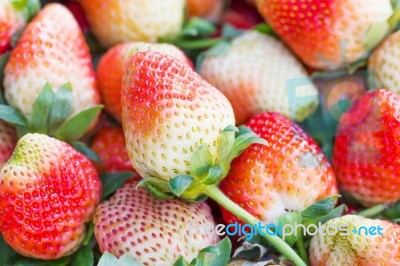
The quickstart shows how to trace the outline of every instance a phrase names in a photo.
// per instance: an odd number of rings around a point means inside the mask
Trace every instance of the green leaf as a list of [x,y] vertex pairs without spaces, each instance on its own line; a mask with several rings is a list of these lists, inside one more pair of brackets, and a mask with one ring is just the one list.
[[136,176],[137,175],[133,172],[127,171],[121,171],[123,172],[113,173],[104,173],[100,175],[100,178],[102,182],[103,191],[102,198],[103,200],[110,196],[111,195],[118,189],[122,187],[125,183],[125,181],[126,181]]
[[214,25],[208,21],[197,17],[192,17],[187,23],[184,27],[182,31],[182,34],[188,36],[206,36],[214,33],[216,29]]
[[82,243],[84,245],[82,246],[87,246],[89,244],[93,237],[94,233],[94,226],[93,222],[89,222],[87,226],[87,232],[84,239]]
[[57,138],[62,140],[69,141],[75,140],[81,138],[85,134],[92,124],[97,117],[99,113],[103,107],[103,105],[99,105],[92,107],[81,112],[72,117],[63,123],[60,127],[55,134]]
[[218,160],[221,161],[225,160],[228,156],[229,154],[232,150],[234,146],[235,140],[235,133],[238,132],[238,128],[233,126],[227,126],[229,127],[225,128],[221,134],[221,138],[220,143],[218,147]]
[[14,266],[65,266],[70,264],[71,258],[69,255],[68,257],[64,257],[56,260],[47,260],[49,261],[44,260],[32,259],[28,258],[24,258],[19,260],[14,263]]
[[204,248],[199,251],[199,253],[208,253],[218,255],[220,254],[220,251],[218,247],[216,246],[211,246]]
[[28,2],[28,0],[11,0],[11,4],[15,7],[13,8],[20,9],[25,8]]
[[49,124],[50,129],[57,129],[68,117],[72,106],[73,100],[72,90],[71,87],[71,83],[68,83],[59,88],[55,94],[54,103],[50,111]]
[[173,266],[187,266],[189,265],[185,260],[183,257],[184,256],[181,256],[174,262]]
[[[277,219],[276,224],[280,223],[284,226],[285,225],[290,225],[294,226],[291,228],[295,227],[296,224],[301,224],[302,220],[302,216],[300,212],[296,211],[292,211],[294,212],[289,212],[283,215]],[[282,237],[286,243],[287,242],[290,245],[292,246],[297,240],[299,236],[299,234],[292,233],[291,235],[282,235]]]
[[16,254],[14,250],[10,247],[7,244],[3,239],[0,233],[0,265],[4,265],[12,256]]
[[128,254],[126,253],[122,255],[119,260],[119,265],[124,266],[144,266],[140,263],[135,259]]
[[276,37],[277,36],[272,28],[269,24],[265,23],[261,23],[257,25],[253,28],[253,29],[261,33]]
[[263,256],[267,253],[267,248],[262,245],[255,243],[250,243],[245,241],[240,247],[236,249],[233,255],[233,258],[238,258],[251,261],[260,261]]
[[110,253],[106,251],[104,253],[99,261],[98,266],[111,266],[109,265],[118,266],[119,264],[119,260],[114,256]]
[[8,123],[15,126],[20,126],[25,127],[27,126],[27,122],[24,116],[18,111],[10,106],[1,104],[0,107],[0,119],[3,120]]
[[51,110],[52,109],[55,96],[55,94],[52,89],[50,84],[47,82],[38,96],[33,106],[30,124],[29,126],[31,132],[46,134],[48,134],[49,130],[49,118]]
[[233,149],[232,150],[229,155],[229,159],[232,160],[237,157],[246,149],[251,145],[253,144],[257,144],[268,145],[267,141],[259,137],[250,129],[244,126],[240,126],[238,131],[240,132],[236,133],[236,137]]
[[179,175],[175,177],[168,181],[168,186],[172,193],[177,196],[179,197],[180,196],[188,189],[194,180],[193,177],[186,175]]
[[387,218],[391,220],[400,218],[400,200],[395,203],[389,206],[383,213],[383,215]]
[[94,264],[94,258],[93,253],[91,248],[87,246],[83,246],[73,255],[72,264],[72,265],[87,266],[93,266]]
[[40,9],[40,1],[38,0],[12,0],[11,2],[13,6],[17,9],[21,9],[23,12],[24,17],[26,22],[30,21],[36,14]]
[[222,30],[222,36],[227,40],[231,40],[241,35],[245,32],[244,30],[240,30],[233,27],[232,25],[228,24],[224,24]]
[[229,42],[225,41],[222,41],[208,50],[206,51],[205,56],[208,57],[216,57],[224,55],[226,55],[231,47],[231,45]]
[[97,163],[101,164],[103,163],[101,159],[95,151],[94,151],[83,142],[79,141],[71,141],[70,143],[74,148],[87,157],[91,160]]
[[209,168],[209,171],[207,176],[205,179],[201,180],[201,183],[207,185],[217,184],[220,180],[222,178],[223,172],[222,168],[219,166],[213,166]]
[[193,175],[197,177],[200,177],[208,173],[209,169],[213,163],[212,158],[212,156],[207,146],[202,145],[199,149],[198,148],[192,156],[190,162],[190,170]]
[[215,266],[226,265],[229,263],[232,246],[231,242],[228,237],[226,237],[217,244],[217,246],[220,252],[217,254],[209,256],[207,266]]
[[173,198],[173,195],[169,193],[164,191],[158,187],[150,183],[146,183],[146,186],[148,190],[151,195],[158,199],[168,199]]
[[319,217],[327,214],[333,210],[336,204],[336,201],[339,196],[340,198],[340,195],[334,195],[329,197],[328,197],[318,201],[313,204],[302,211],[302,216],[305,218]]

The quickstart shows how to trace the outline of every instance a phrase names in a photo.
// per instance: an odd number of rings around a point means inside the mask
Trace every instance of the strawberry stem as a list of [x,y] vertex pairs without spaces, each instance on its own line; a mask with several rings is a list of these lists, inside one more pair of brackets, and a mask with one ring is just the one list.
[[367,218],[370,218],[375,216],[379,214],[386,209],[386,206],[384,204],[380,204],[375,206],[374,206],[370,208],[363,210],[357,213],[357,215]]
[[307,252],[305,248],[304,243],[303,235],[300,233],[299,235],[298,233],[298,238],[295,244],[296,246],[296,248],[300,256],[303,260],[304,261],[309,265],[309,261]]
[[[204,193],[215,201],[238,218],[243,221],[251,225],[257,224],[262,221],[260,221],[248,212],[242,208],[222,193],[220,189],[215,185],[211,185],[206,187]],[[305,266],[307,265],[297,253],[283,240],[279,237],[275,235],[272,231],[266,232],[268,231],[264,229],[260,229],[264,231],[264,238],[274,246],[283,255],[294,262],[298,266]]]
[[216,37],[218,38],[214,38],[199,40],[179,40],[172,43],[182,49],[202,49],[209,48],[217,44],[223,40],[223,38],[221,37]]

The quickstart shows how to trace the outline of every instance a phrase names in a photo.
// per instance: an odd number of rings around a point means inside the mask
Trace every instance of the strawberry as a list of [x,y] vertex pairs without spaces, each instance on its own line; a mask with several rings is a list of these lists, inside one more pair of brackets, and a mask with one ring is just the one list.
[[[301,211],[315,202],[338,192],[333,171],[330,165],[315,142],[299,126],[288,119],[276,113],[263,113],[252,118],[246,125],[269,144],[264,146],[258,144],[250,147],[240,156],[233,161],[229,174],[221,183],[220,188],[232,200],[266,223],[272,222],[277,218],[289,211]],[[237,221],[236,217],[223,209],[223,218],[226,223],[233,223]]]
[[376,23],[384,22],[391,16],[392,12],[391,1],[387,0],[380,1],[374,0],[366,0],[361,3],[356,0],[308,0],[310,1],[296,0],[291,1],[283,0],[257,0],[258,10],[275,31],[297,55],[305,64],[315,68],[329,70],[348,65],[365,56],[367,51],[367,46],[365,45],[366,33]]
[[[171,198],[175,196],[192,201],[202,201],[208,196],[230,211],[238,215],[245,221],[251,224],[258,223],[257,219],[230,200],[216,186],[228,173],[232,160],[239,155],[249,146],[253,143],[265,144],[265,141],[259,138],[249,129],[245,127],[234,128],[235,119],[231,105],[224,95],[204,80],[187,65],[172,57],[155,52],[139,52],[132,56],[125,65],[123,78],[122,103],[122,122],[128,151],[132,164],[136,170],[143,178],[138,185],[145,185],[152,194],[159,198]],[[279,237],[265,234],[265,238],[270,241],[283,254],[299,265],[305,265],[299,256]]]
[[134,41],[156,42],[160,38],[167,38],[177,36],[180,32],[183,23],[185,6],[185,0],[167,0],[161,1],[153,0],[149,1],[133,0],[79,0],[87,16],[91,29],[103,46],[110,47],[121,42]]
[[[193,259],[201,249],[217,243],[219,238],[214,230],[215,224],[209,206],[205,203],[186,203],[176,199],[162,200],[155,199],[143,188],[136,189],[136,183],[128,183],[107,201],[98,206],[94,219],[95,229],[95,236],[99,244],[101,252],[107,251],[118,257],[126,253],[145,265],[173,265],[174,261],[181,255],[186,259]],[[199,225],[209,228],[209,232],[201,229],[197,230]]]
[[73,253],[79,247],[85,236],[85,223],[90,221],[101,196],[101,183],[96,171],[92,164],[89,160],[66,143],[41,134],[28,134],[20,139],[11,158],[3,167],[0,174],[0,231],[5,241],[16,251],[25,256],[47,260],[59,258]]
[[40,8],[40,4],[38,0],[31,0],[23,2],[5,0],[1,0],[0,3],[0,55],[4,53],[10,46],[13,35],[23,28],[26,24],[29,19],[33,17]]
[[89,24],[86,17],[84,12],[83,9],[79,3],[80,2],[66,0],[68,1],[63,1],[63,5],[65,5],[71,12],[74,16],[78,23],[81,29],[84,33],[88,31],[89,29]]
[[[314,112],[318,103],[318,92],[308,77],[303,67],[284,45],[274,38],[255,31],[248,31],[242,35],[234,39],[226,51],[218,54],[211,51],[206,54],[201,66],[200,73],[206,80],[223,92],[230,101],[234,109],[237,124],[242,124],[256,114],[267,111],[278,112],[297,121],[302,121]],[[295,86],[308,85],[302,89]],[[297,84],[299,80],[303,84]]]
[[132,166],[126,149],[124,133],[120,127],[110,125],[102,127],[96,134],[91,145],[92,150],[96,152],[102,161],[104,165],[99,165],[100,172],[111,172],[130,171],[134,171]]
[[368,65],[368,69],[372,77],[372,81],[377,84],[370,84],[376,86],[380,88],[385,88],[391,90],[400,96],[400,88],[399,84],[400,80],[396,70],[400,64],[399,60],[400,52],[399,44],[400,46],[400,31],[399,31],[392,34],[379,45],[373,52],[369,60]]
[[8,103],[19,111],[29,120],[32,115],[33,106],[44,85],[48,82],[53,88],[57,88],[69,82],[72,84],[73,105],[69,113],[70,117],[82,111],[97,105],[100,100],[97,89],[94,72],[87,44],[78,24],[69,11],[63,6],[59,4],[50,4],[45,6],[27,27],[12,52],[5,69],[4,87],[5,97]]
[[8,161],[12,154],[16,144],[17,140],[17,136],[14,128],[10,126],[6,123],[2,121],[0,121],[0,168],[2,167],[4,163]]
[[123,66],[130,56],[140,51],[159,51],[157,52],[168,54],[189,65],[193,65],[190,61],[180,49],[170,44],[154,44],[139,42],[134,43],[125,43],[117,45],[108,50],[102,57],[97,68],[97,78],[99,85],[99,89],[107,111],[121,123],[121,92],[122,84]]
[[221,131],[228,126],[235,123],[232,108],[227,99],[216,89],[207,83],[187,65],[169,56],[154,52],[138,52],[127,63],[123,78],[122,103],[122,118],[127,147],[133,166],[143,178],[156,175],[164,179],[168,179],[179,173],[190,173],[189,163],[193,152],[202,145],[206,145],[214,159],[217,154],[217,145],[220,140]]
[[394,202],[400,199],[400,181],[397,177],[400,164],[397,159],[400,153],[400,149],[398,145],[398,136],[400,129],[400,97],[389,91],[385,90],[377,90],[365,94],[352,104],[347,112],[343,114],[340,119],[335,141],[333,155],[333,164],[339,183],[343,190],[347,191],[356,199],[365,206],[368,206],[380,203],[389,203]]
[[375,265],[400,265],[400,226],[385,220],[369,219],[354,215],[346,215],[344,216],[330,220],[319,229],[319,233],[312,238],[309,249],[311,265],[316,266],[356,265],[370,266]]
[[264,21],[263,19],[255,8],[251,5],[241,0],[235,0],[231,2],[229,9],[224,12],[222,20],[224,23],[228,23],[238,29],[249,29]]
[[188,16],[191,17],[202,17],[208,19],[212,21],[218,21],[220,18],[221,12],[224,6],[224,1],[222,0],[187,0],[187,6]]

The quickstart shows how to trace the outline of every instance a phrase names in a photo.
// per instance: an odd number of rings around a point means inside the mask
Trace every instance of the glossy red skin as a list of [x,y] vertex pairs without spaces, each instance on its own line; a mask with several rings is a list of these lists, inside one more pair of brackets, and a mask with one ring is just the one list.
[[232,0],[229,8],[223,15],[223,20],[222,18],[223,23],[227,23],[233,26],[238,29],[244,29],[244,30],[252,28],[258,24],[263,22],[263,19],[256,9],[256,8],[247,3],[240,0]]
[[389,203],[394,202],[400,199],[400,180],[398,177],[400,166],[399,156],[400,158],[400,97],[389,91],[385,90],[379,90],[367,93],[352,105],[348,111],[341,117],[335,141],[333,156],[333,164],[340,186],[363,204],[366,206],[374,205],[380,203]]
[[122,128],[115,126],[108,125],[101,128],[96,134],[93,140],[91,147],[99,156],[103,163],[102,165],[97,164],[97,169],[101,172],[110,172],[131,171],[135,171],[131,164],[126,148],[125,139],[124,134]]
[[[93,165],[86,157],[67,144],[57,141],[58,143],[52,142],[54,150],[44,155],[43,149],[33,150],[22,150],[17,156],[10,159],[12,168],[3,167],[0,180],[0,230],[4,240],[16,251],[25,256],[48,260],[56,259],[74,252],[78,247],[85,234],[85,223],[89,221],[94,213],[95,206],[99,203],[101,194],[101,182]],[[21,154],[36,154],[38,151],[37,159],[25,158]],[[48,169],[44,169],[44,164],[50,165]],[[35,167],[30,163],[35,160]],[[54,156],[56,150],[59,154]],[[39,147],[42,143],[36,143]],[[47,137],[46,141],[51,138]]]
[[[257,218],[268,222],[272,221],[270,215],[276,216],[275,210],[278,205],[271,195],[276,192],[284,194],[292,203],[286,202],[283,197],[279,197],[284,203],[286,208],[296,200],[301,201],[300,205],[306,202],[308,206],[318,200],[337,193],[336,179],[328,162],[315,142],[299,126],[288,119],[276,113],[263,113],[254,117],[245,125],[269,143],[265,146],[258,144],[253,144],[241,155],[233,161],[228,176],[221,182],[220,189],[232,200]],[[302,167],[298,160],[303,152],[309,152],[317,153],[319,157],[318,167]],[[226,223],[240,222],[237,218],[222,208],[223,218]]]

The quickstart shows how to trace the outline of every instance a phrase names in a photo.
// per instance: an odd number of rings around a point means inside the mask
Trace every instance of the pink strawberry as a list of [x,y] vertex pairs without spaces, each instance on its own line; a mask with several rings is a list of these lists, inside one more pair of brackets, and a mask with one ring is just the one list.
[[153,44],[140,42],[133,43],[125,43],[117,45],[108,50],[102,57],[97,68],[97,77],[99,84],[99,88],[106,110],[111,114],[121,123],[121,94],[123,70],[124,63],[134,54],[141,51],[156,51],[173,56],[179,60],[186,63],[191,66],[192,64],[190,60],[185,55],[181,50],[174,46],[169,44]]
[[[95,235],[102,252],[107,251],[118,257],[126,253],[145,265],[172,265],[181,254],[187,261],[196,257],[198,252],[203,248],[216,244],[219,238],[214,231],[215,224],[209,206],[205,203],[186,203],[175,199],[163,200],[154,199],[147,191],[142,188],[136,189],[136,183],[127,183],[123,188],[119,189],[111,199],[103,203],[97,208],[94,220],[95,228]],[[204,232],[199,226],[203,226]]]
[[28,134],[20,139],[11,158],[3,167],[0,174],[0,231],[5,241],[16,251],[25,256],[47,260],[59,258],[70,254],[77,250],[85,236],[85,223],[90,221],[101,196],[101,183],[96,171],[92,164],[89,160],[66,143],[41,134]]

